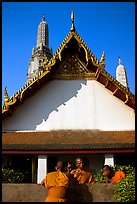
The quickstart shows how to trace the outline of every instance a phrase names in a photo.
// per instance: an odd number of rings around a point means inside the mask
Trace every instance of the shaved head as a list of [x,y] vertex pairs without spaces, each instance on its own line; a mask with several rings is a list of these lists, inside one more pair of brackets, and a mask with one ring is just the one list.
[[68,162],[66,162],[58,161],[56,166],[55,169],[55,170],[65,172],[67,171]]
[[56,167],[57,170],[61,170],[63,165],[63,162],[62,161],[58,161]]

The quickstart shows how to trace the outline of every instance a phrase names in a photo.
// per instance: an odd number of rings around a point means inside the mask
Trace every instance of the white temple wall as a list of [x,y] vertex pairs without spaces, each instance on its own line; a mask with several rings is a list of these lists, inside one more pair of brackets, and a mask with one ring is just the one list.
[[53,80],[46,83],[35,95],[31,96],[19,107],[14,111],[13,116],[3,120],[2,126],[2,130],[6,130],[31,131],[39,131],[62,130],[74,130],[97,129],[106,131],[119,130],[135,130],[135,115],[134,110],[127,106],[120,100],[114,96],[113,96],[111,92],[98,82],[94,80]]

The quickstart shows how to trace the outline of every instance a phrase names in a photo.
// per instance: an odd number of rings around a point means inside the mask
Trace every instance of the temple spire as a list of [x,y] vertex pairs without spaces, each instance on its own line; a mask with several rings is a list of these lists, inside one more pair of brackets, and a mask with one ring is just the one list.
[[43,14],[42,20],[38,26],[37,41],[36,47],[38,48],[39,47],[41,43],[48,48],[49,44],[48,39],[48,25],[45,21],[45,14]]
[[128,85],[128,81],[125,67],[122,65],[122,62],[120,56],[118,60],[118,65],[116,69],[116,80],[120,82],[121,84],[127,88],[129,88]]
[[34,77],[38,75],[41,71],[43,71],[46,64],[48,64],[48,63],[52,56],[52,49],[51,51],[49,47],[48,32],[48,25],[45,20],[45,14],[43,14],[42,19],[38,26],[37,34],[37,38],[36,47],[34,48],[32,48],[32,55],[30,59],[29,64],[27,75],[27,82],[32,81]]
[[72,11],[71,16],[72,23],[71,30],[71,31],[75,31],[74,20],[74,11]]

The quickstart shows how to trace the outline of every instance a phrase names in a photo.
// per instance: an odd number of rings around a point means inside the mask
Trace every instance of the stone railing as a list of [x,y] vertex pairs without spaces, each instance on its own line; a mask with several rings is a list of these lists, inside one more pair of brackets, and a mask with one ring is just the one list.
[[[88,185],[84,184],[85,185],[71,185],[69,186],[67,196],[68,194],[68,202],[114,202],[114,192],[116,185],[117,184],[107,184],[103,183],[99,184],[95,183],[97,184],[92,184]],[[39,184],[2,184],[2,202],[44,202],[45,198],[47,195],[47,189],[43,186]]]

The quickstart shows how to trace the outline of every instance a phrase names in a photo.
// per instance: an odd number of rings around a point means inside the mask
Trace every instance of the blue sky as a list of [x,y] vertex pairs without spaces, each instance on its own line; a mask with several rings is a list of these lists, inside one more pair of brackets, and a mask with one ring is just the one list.
[[75,26],[78,33],[99,61],[103,50],[105,53],[106,71],[114,77],[116,77],[116,68],[118,65],[118,58],[120,57],[124,66],[125,66],[128,78],[129,87],[132,93],[135,93],[135,2],[3,2],[2,5],[2,105],[4,98],[4,88],[6,85],[9,96],[10,97],[18,91],[21,87],[25,85],[28,66],[32,51],[32,48],[36,46],[37,34],[37,28],[42,19],[43,14],[45,14],[45,18],[49,28],[49,47],[52,47],[54,54],[70,30],[71,26],[71,11],[74,10],[75,20]]

